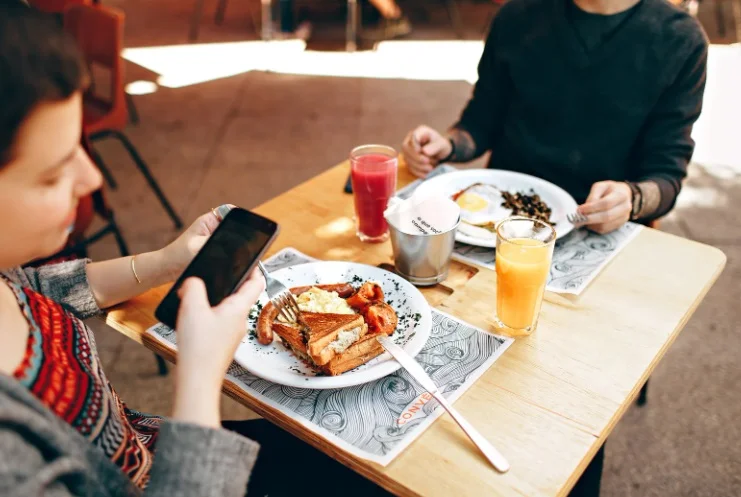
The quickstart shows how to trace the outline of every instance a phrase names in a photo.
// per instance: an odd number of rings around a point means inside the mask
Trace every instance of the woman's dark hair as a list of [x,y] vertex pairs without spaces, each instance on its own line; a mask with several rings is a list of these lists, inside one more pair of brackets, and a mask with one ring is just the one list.
[[0,168],[12,159],[14,141],[22,124],[36,106],[44,102],[65,100],[87,84],[87,70],[74,40],[64,32],[57,18],[41,13],[19,1],[13,2],[3,1],[0,5]]

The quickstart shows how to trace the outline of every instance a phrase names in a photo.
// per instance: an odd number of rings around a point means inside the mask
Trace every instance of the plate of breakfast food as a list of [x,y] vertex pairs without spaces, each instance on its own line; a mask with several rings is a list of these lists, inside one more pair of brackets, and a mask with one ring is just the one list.
[[490,169],[477,169],[452,172],[435,177],[422,183],[414,193],[421,196],[435,192],[450,196],[461,208],[461,221],[455,238],[460,242],[481,247],[496,247],[496,225],[504,219],[514,215],[532,217],[548,222],[555,228],[558,238],[565,236],[573,229],[573,225],[567,220],[567,215],[576,211],[577,203],[571,195],[561,188],[545,180],[525,174],[510,171]]
[[253,374],[275,383],[291,387],[317,389],[341,388],[367,383],[396,371],[400,366],[381,346],[377,339],[381,334],[390,336],[413,357],[419,353],[429,338],[432,326],[431,310],[426,300],[416,287],[397,275],[376,267],[356,263],[327,261],[299,264],[275,271],[270,274],[283,283],[294,295],[300,310],[297,322],[287,322],[264,293],[253,308],[248,319],[248,333],[235,354],[235,360]]

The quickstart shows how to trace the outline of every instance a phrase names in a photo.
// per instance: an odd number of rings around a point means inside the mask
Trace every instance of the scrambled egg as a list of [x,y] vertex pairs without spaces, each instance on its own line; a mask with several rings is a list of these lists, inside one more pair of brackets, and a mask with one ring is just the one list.
[[353,309],[347,304],[346,300],[342,298],[335,292],[330,292],[314,287],[313,287],[296,298],[300,311],[308,312],[342,314],[354,314]]
[[346,350],[359,339],[362,328],[358,327],[350,330],[340,331],[336,339],[330,343],[327,347],[328,348],[339,354]]

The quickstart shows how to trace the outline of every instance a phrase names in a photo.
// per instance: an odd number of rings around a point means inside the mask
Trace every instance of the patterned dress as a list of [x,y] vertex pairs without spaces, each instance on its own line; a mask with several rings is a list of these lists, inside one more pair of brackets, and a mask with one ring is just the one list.
[[14,373],[14,377],[52,411],[98,447],[140,488],[145,488],[148,481],[161,418],[143,414],[127,408],[107,380],[100,363],[92,333],[69,307],[16,282],[8,281],[29,324],[30,331],[24,358]]

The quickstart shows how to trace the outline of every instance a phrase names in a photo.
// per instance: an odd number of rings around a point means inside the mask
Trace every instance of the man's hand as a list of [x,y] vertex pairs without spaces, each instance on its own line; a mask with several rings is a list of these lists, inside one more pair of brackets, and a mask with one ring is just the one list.
[[578,212],[586,216],[588,220],[582,225],[598,233],[605,234],[614,231],[630,220],[630,216],[632,209],[632,192],[630,186],[624,182],[608,181],[602,181],[593,184],[586,202],[577,208]]
[[437,131],[425,125],[418,127],[410,132],[404,140],[402,148],[406,162],[411,172],[418,177],[424,177],[443,159],[449,156],[452,150],[452,146],[449,140]]

